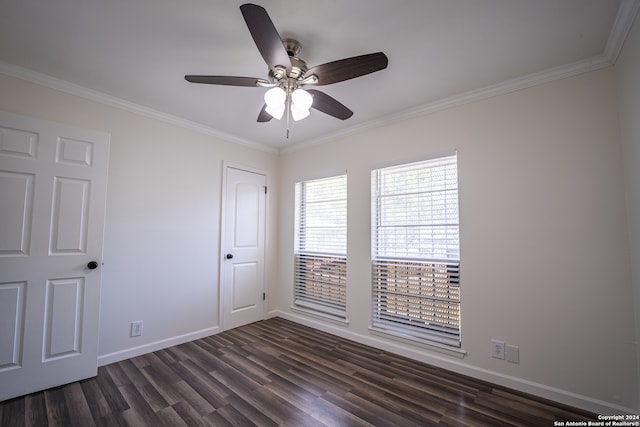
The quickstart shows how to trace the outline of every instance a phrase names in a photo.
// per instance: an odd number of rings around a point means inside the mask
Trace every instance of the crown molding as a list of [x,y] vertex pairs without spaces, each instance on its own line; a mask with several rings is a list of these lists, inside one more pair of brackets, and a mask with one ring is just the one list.
[[23,80],[42,86],[103,104],[180,127],[203,134],[228,142],[245,146],[257,150],[270,153],[277,153],[276,149],[227,134],[210,127],[147,107],[140,105],[97,91],[21,67],[0,61],[0,73],[5,75]]
[[505,94],[537,85],[608,67],[614,65],[622,48],[636,16],[640,8],[640,0],[622,0],[619,8],[603,53],[590,58],[528,75],[442,99],[375,120],[347,128],[325,136],[280,149],[281,154],[290,153],[353,135],[366,130],[375,128],[396,122],[458,106],[475,101]]
[[613,64],[604,55],[598,55],[591,58],[538,72],[474,90],[442,99],[375,120],[347,128],[325,136],[280,149],[280,154],[286,154],[347,137],[364,131],[420,116],[429,114],[473,102],[517,91],[553,81],[608,67]]
[[[264,152],[286,154],[347,137],[371,129],[473,102],[509,93],[552,81],[607,67],[612,65],[607,56],[599,55],[589,59],[535,73],[442,99],[375,120],[349,127],[340,131],[291,146],[278,149],[249,141],[227,134],[204,125],[146,107],[109,95],[40,73],[0,61],[0,73],[66,93],[181,127]],[[640,4],[640,0],[624,0],[628,3]],[[624,36],[630,29],[630,23]],[[636,8],[630,11],[638,12]]]
[[480,100],[509,93],[552,81],[607,67],[615,64],[640,7],[640,0],[622,0],[602,55],[598,55],[588,59],[546,70],[442,99],[394,114],[343,129],[337,132],[287,147],[277,148],[260,144],[234,136],[204,125],[143,106],[40,73],[0,61],[0,73],[53,89],[168,123],[229,142],[241,145],[264,152],[286,154],[347,137],[364,131],[422,115],[428,114]]
[[604,51],[604,56],[608,59],[611,64],[615,64],[617,60],[625,41],[640,7],[640,0],[622,0],[620,5],[606,45]]

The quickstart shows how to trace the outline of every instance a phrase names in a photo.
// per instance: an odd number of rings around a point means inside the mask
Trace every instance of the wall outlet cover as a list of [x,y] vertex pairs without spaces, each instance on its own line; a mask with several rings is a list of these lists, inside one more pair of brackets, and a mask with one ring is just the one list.
[[143,331],[143,321],[135,321],[131,323],[131,329],[130,336],[132,337],[141,336]]
[[495,340],[491,340],[490,345],[490,351],[491,357],[503,360],[505,359],[505,344],[503,341]]
[[518,346],[510,345],[506,345],[505,349],[505,353],[507,362],[515,363],[518,364],[519,362],[519,348]]

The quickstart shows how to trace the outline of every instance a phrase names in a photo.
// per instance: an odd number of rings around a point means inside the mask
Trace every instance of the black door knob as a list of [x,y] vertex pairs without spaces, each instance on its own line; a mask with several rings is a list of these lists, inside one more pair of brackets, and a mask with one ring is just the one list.
[[88,268],[92,270],[97,268],[98,266],[98,262],[94,261],[90,261],[87,265],[87,269]]
[[227,259],[231,259],[233,258],[233,254],[229,253],[227,255],[226,253],[226,257]]

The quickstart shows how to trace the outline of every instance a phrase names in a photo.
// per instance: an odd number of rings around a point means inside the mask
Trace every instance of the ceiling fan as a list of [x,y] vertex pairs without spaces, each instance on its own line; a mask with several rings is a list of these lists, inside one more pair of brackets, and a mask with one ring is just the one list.
[[388,60],[384,53],[378,52],[334,61],[308,68],[305,62],[298,57],[301,50],[300,43],[293,39],[282,40],[269,16],[263,7],[253,4],[242,4],[240,9],[252,37],[259,51],[269,68],[268,79],[232,76],[185,75],[187,82],[206,84],[270,88],[265,94],[265,103],[257,118],[257,122],[267,122],[274,118],[279,119],[287,112],[287,123],[290,115],[294,120],[299,120],[309,115],[309,109],[313,108],[324,113],[342,120],[350,118],[353,114],[351,110],[332,97],[316,89],[302,89],[306,86],[323,86],[366,75],[387,68]]

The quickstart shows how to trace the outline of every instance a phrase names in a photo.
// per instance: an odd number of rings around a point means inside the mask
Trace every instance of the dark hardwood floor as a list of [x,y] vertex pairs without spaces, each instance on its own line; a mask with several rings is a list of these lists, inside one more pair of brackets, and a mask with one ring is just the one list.
[[499,426],[503,425],[552,426],[555,421],[595,420],[595,415],[466,377],[299,325],[280,318],[273,318],[199,340],[99,368],[97,377],[6,401],[0,403],[0,426],[252,426],[425,426]]

